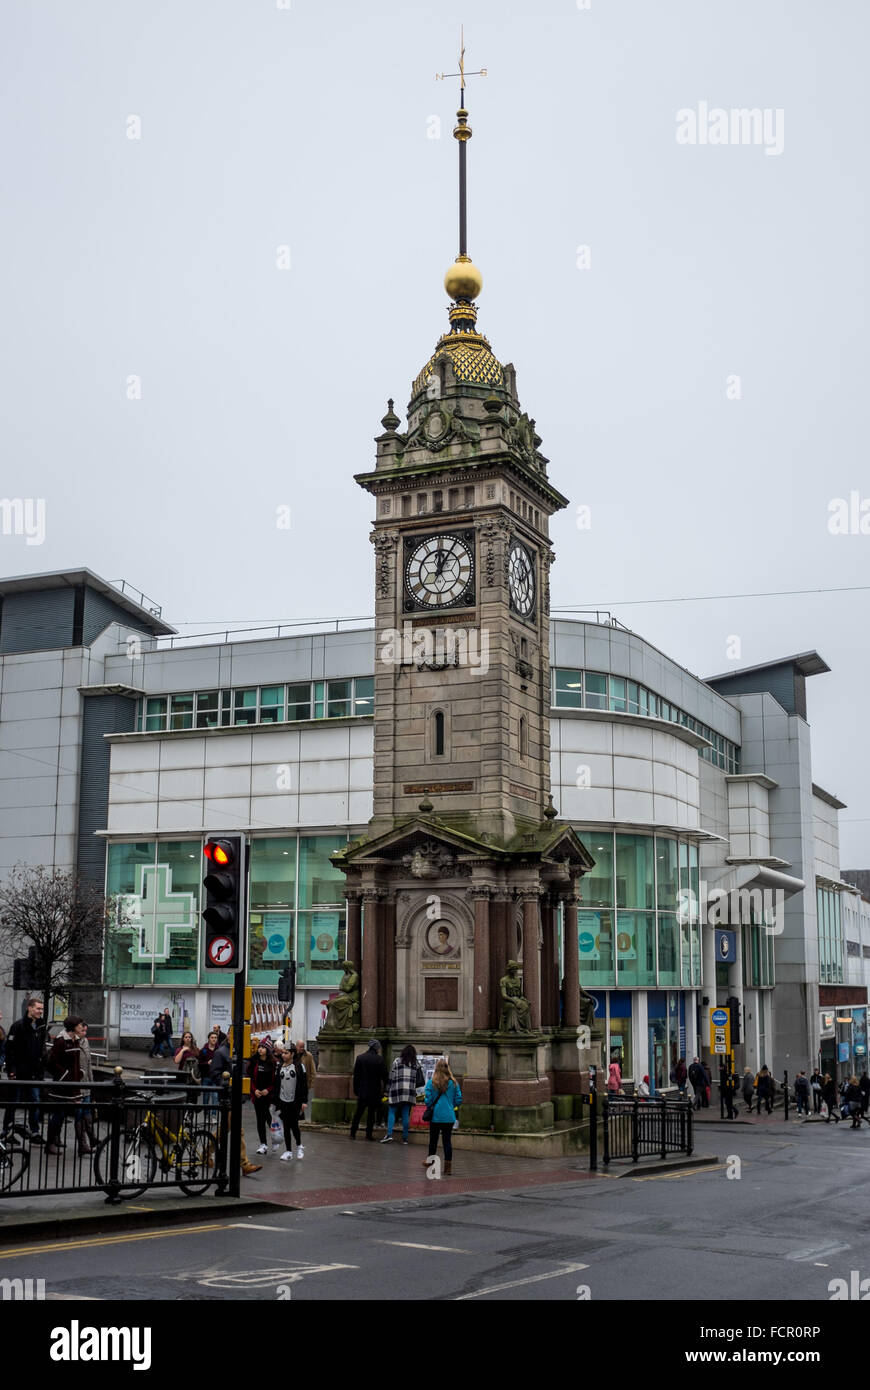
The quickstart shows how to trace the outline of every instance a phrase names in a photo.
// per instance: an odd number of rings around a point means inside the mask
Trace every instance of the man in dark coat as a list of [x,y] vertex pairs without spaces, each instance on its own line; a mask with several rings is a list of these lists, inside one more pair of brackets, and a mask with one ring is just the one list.
[[385,1093],[388,1082],[388,1072],[381,1053],[380,1043],[373,1038],[369,1043],[367,1052],[357,1058],[354,1069],[353,1082],[354,1093],[357,1098],[357,1108],[351,1124],[350,1139],[355,1140],[362,1114],[366,1110],[366,1140],[374,1141],[373,1130],[377,1112]]
[[[41,999],[31,998],[27,1000],[24,1016],[12,1023],[6,1041],[6,1068],[9,1079],[20,1082],[14,1097],[20,1102],[40,1100],[40,1088],[27,1083],[43,1080],[46,1039],[46,1025],[43,1019],[44,1006]],[[26,1117],[31,1138],[40,1141],[40,1109],[34,1106]],[[3,1123],[4,1132],[9,1131],[14,1123],[14,1105],[7,1108]]]
[[699,1058],[695,1057],[688,1069],[688,1077],[694,1091],[694,1109],[698,1110],[703,1106],[708,1107],[707,1091],[707,1076]]

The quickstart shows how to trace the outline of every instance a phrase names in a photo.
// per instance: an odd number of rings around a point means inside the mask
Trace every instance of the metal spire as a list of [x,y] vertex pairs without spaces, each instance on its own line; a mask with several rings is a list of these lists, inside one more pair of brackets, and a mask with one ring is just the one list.
[[460,80],[460,107],[457,113],[457,125],[452,133],[459,143],[459,255],[463,258],[467,258],[467,192],[466,169],[466,144],[473,134],[468,124],[468,112],[465,107],[465,88],[467,76],[476,75],[487,76],[487,70],[483,69],[466,74],[465,66],[464,27],[461,27],[460,40],[459,71],[455,73],[444,73],[436,74],[436,80],[459,76]]

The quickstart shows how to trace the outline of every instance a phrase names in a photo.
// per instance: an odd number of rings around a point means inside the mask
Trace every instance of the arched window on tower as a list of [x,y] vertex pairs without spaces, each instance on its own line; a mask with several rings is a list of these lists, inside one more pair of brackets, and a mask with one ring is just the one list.
[[445,717],[443,711],[438,711],[434,712],[433,723],[433,752],[436,757],[444,756],[445,750]]
[[525,760],[527,753],[527,730],[525,717],[521,715],[519,723],[519,756],[521,760]]

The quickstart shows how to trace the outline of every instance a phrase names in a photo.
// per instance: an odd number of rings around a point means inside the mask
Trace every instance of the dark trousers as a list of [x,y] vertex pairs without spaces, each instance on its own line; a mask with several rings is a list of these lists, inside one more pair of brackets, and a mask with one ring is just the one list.
[[814,1089],[812,1092],[813,1104],[813,1113],[817,1114],[821,1111],[822,1097],[821,1092]]
[[370,1100],[360,1097],[357,1102],[357,1108],[351,1123],[351,1135],[355,1136],[357,1132],[363,1112],[367,1110],[366,1125],[366,1139],[372,1139],[377,1113],[381,1103],[381,1099]]
[[284,1133],[285,1150],[291,1148],[291,1134],[297,1146],[302,1144],[299,1126],[299,1118],[301,1110],[301,1103],[295,1102],[281,1102],[279,1106]]
[[[3,1122],[3,1128],[4,1132],[11,1129],[15,1121],[15,1104],[30,1101],[39,1102],[41,1093],[40,1088],[26,1084],[20,1084],[13,1093],[14,1103],[6,1107]],[[32,1135],[40,1131],[41,1113],[40,1108],[33,1108],[25,1112],[26,1127]]]
[[772,1100],[770,1096],[758,1094],[757,1101],[756,1113],[760,1115],[762,1102],[763,1100],[764,1102],[767,1115],[772,1113]]
[[445,1161],[452,1161],[452,1139],[453,1123],[437,1123],[431,1122],[429,1128],[429,1138],[428,1153],[431,1157],[437,1152],[439,1136],[442,1141]]
[[258,1135],[261,1144],[266,1144],[271,1121],[271,1106],[272,1102],[269,1097],[254,1097],[253,1101]]

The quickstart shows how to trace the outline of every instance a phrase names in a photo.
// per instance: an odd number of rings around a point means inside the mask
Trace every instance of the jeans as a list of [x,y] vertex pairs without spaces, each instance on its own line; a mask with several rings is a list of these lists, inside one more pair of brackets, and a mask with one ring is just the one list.
[[764,1102],[767,1115],[772,1113],[772,1101],[769,1096],[759,1094],[757,1097],[757,1102],[756,1113],[760,1115],[762,1099]]
[[411,1106],[411,1102],[401,1102],[403,1103],[390,1104],[387,1131],[387,1136],[392,1136],[394,1126],[397,1112],[401,1110],[402,1124],[402,1132],[403,1140],[407,1141],[409,1133],[409,1129]]
[[798,1114],[805,1113],[809,1114],[808,1101],[802,1094],[798,1093],[796,1096],[797,1112]]
[[[40,1088],[25,1084],[21,1084],[15,1089],[13,1103],[7,1107],[4,1114],[3,1127],[4,1132],[11,1129],[15,1121],[15,1105],[31,1101],[36,1102],[40,1101]],[[26,1128],[33,1134],[40,1132],[41,1112],[38,1107],[25,1112]]]
[[442,1141],[445,1161],[452,1161],[452,1140],[453,1122],[445,1123],[439,1123],[431,1122],[429,1128],[429,1137],[428,1154],[432,1157],[437,1151],[439,1135]]

